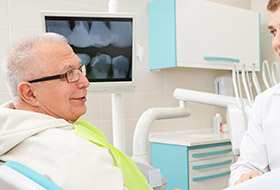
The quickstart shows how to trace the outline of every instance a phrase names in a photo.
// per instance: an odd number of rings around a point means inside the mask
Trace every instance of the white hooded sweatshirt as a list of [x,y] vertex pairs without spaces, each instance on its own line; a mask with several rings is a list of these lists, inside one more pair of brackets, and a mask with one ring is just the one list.
[[109,152],[106,148],[100,147],[76,135],[74,132],[72,124],[62,119],[58,119],[47,115],[34,112],[20,110],[16,110],[11,102],[5,104],[0,107],[0,158],[7,161],[16,161],[29,167],[42,175],[46,176],[58,186],[65,190],[121,190],[126,189],[123,185],[123,179],[122,174],[119,168],[115,166],[114,160]]

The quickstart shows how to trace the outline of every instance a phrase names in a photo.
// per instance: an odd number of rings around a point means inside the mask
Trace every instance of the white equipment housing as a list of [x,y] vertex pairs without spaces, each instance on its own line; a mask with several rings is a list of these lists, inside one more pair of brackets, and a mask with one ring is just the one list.
[[237,156],[240,154],[239,147],[240,149],[240,144],[244,134],[247,128],[247,124],[244,117],[246,115],[248,119],[251,109],[248,105],[249,105],[248,100],[243,98],[243,102],[245,107],[245,112],[246,114],[243,113],[242,109],[237,106],[236,102],[236,98],[235,98],[231,96],[220,95],[209,93],[197,91],[182,89],[177,88],[179,89],[175,89],[174,93],[174,97],[180,100],[205,104],[217,106],[226,107],[227,109],[226,120],[229,127],[229,132],[231,140],[233,153]]

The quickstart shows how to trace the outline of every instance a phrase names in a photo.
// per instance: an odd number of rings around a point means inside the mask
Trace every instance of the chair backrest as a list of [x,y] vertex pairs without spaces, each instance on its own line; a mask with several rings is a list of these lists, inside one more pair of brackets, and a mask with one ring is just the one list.
[[[4,162],[4,164],[0,165],[0,189],[11,190],[63,190],[45,177],[41,175],[33,170],[17,162],[9,161],[8,162]],[[147,164],[139,163],[135,162],[141,171],[145,176],[148,180],[148,171],[153,169],[152,167]],[[166,181],[162,175],[161,177],[162,181],[162,185],[159,187],[154,187],[155,190],[165,190],[166,188]]]
[[6,162],[0,166],[0,189],[11,190],[31,190],[29,189],[36,190],[62,190],[61,188],[56,185],[48,179],[31,169],[17,162],[9,161],[7,162]]

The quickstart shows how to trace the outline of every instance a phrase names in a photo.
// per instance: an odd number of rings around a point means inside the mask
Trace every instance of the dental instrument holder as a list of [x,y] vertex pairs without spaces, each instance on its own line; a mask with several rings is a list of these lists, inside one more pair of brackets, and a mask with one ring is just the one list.
[[[196,91],[177,88],[174,92],[174,97],[180,101],[180,105],[179,108],[151,108],[145,111],[140,117],[136,125],[133,140],[133,153],[132,160],[136,161],[149,164],[147,147],[148,141],[148,136],[149,130],[154,120],[167,119],[173,118],[186,117],[190,115],[190,110],[187,108],[185,106],[186,101],[224,107],[228,107],[236,104],[236,100],[233,96],[218,95],[210,93]],[[239,136],[243,135],[244,130],[239,130],[235,127],[234,129],[230,127],[230,133],[232,144],[232,149],[235,155],[239,155],[239,150],[241,138]],[[244,103],[248,104],[247,100],[244,100]],[[236,130],[237,132],[238,135],[234,135]],[[227,120],[230,118],[227,115]],[[245,126],[241,124],[242,128]]]
[[[231,140],[233,153],[238,156],[240,152],[239,151],[241,140],[246,130],[246,126],[244,126],[244,124],[243,119],[237,119],[237,117],[239,118],[243,118],[243,115],[239,113],[233,112],[232,113],[232,108],[236,108],[236,100],[235,98],[231,96],[219,95],[211,93],[182,89],[177,88],[174,92],[174,97],[182,101],[186,101],[199,103],[217,106],[226,107],[227,109],[227,114],[226,118],[229,128],[229,132]],[[248,101],[245,99],[243,99],[245,105],[248,105]],[[230,124],[234,123],[234,125]]]

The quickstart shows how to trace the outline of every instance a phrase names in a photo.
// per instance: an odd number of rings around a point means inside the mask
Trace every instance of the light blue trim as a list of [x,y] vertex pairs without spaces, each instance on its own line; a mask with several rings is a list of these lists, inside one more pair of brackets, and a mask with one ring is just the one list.
[[189,178],[188,157],[188,151],[186,146],[168,144],[156,143],[151,143],[151,156],[152,166],[155,168],[159,168],[161,173],[164,177],[166,179],[167,183],[166,189],[169,190],[177,188],[179,188],[183,190],[187,190],[189,186]]
[[153,0],[148,3],[148,13],[149,35],[149,59],[150,69],[153,70],[173,67],[177,67],[176,44],[176,11],[175,0]]
[[204,56],[204,60],[211,61],[224,61],[231,62],[235,62],[239,63],[240,61],[241,60],[232,58],[220,57],[216,57],[208,56]]
[[261,63],[261,13],[259,13],[259,64],[260,72],[262,68]]
[[232,160],[226,160],[226,161],[215,163],[200,165],[196,165],[191,168],[195,169],[202,169],[207,168],[220,166],[225,165],[232,163]]
[[33,181],[40,185],[44,188],[48,190],[63,190],[45,177],[41,175],[33,170],[19,163],[11,161],[9,161],[3,164],[11,168],[27,177]]
[[205,148],[218,147],[222,146],[231,145],[231,142],[229,141],[227,142],[218,143],[210,144],[200,145],[194,146],[190,146],[189,149],[191,150]]
[[177,37],[176,33],[177,35],[176,30],[177,30],[176,21],[176,0],[174,0],[174,35],[173,33],[174,39],[174,50],[175,56],[174,55],[175,62],[176,67],[177,65]]
[[206,176],[200,177],[196,177],[191,180],[195,181],[199,181],[211,179],[220,177],[225,176],[230,174],[230,171],[227,171],[225,172],[213,175]]
[[194,158],[203,157],[216,155],[223,154],[227,153],[232,151],[231,147],[230,149],[228,149],[217,151],[210,152],[198,153],[192,154],[193,159]]

